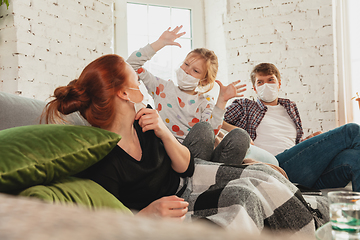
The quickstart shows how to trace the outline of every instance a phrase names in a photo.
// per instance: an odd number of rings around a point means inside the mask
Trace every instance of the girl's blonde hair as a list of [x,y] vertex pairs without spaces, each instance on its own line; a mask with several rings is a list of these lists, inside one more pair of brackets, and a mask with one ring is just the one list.
[[[210,84],[209,88],[206,92],[210,91],[213,87],[215,82],[218,70],[218,59],[215,53],[212,51],[208,49],[204,48],[197,48],[191,51],[190,51],[186,57],[187,59],[190,55],[194,54],[197,55],[205,60],[206,72],[205,76],[205,80],[207,80],[207,84],[206,85]],[[199,84],[201,86],[200,81]]]

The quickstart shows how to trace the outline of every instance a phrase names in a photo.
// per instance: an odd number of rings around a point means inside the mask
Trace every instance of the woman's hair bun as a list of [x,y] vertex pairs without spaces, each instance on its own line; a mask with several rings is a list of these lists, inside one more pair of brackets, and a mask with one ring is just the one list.
[[54,92],[54,96],[58,101],[59,105],[58,106],[59,113],[60,112],[64,114],[69,114],[73,112],[81,110],[87,107],[89,104],[90,99],[87,97],[81,89],[77,89],[76,83],[77,79],[70,81],[67,86],[58,87]]

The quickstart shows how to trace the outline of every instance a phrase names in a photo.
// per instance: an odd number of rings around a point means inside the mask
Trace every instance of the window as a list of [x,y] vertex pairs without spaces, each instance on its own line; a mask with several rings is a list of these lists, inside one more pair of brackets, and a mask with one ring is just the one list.
[[[113,45],[114,53],[118,54],[126,59],[132,52],[154,41],[169,27],[173,27],[179,25],[183,25],[183,30],[187,34],[177,41],[181,44],[182,48],[172,46],[161,49],[145,67],[155,75],[165,79],[170,79],[175,80],[175,71],[180,65],[188,52],[192,49],[205,46],[205,32],[203,12],[203,0],[127,0],[114,0],[114,34]],[[152,106],[153,102],[149,95],[144,97]],[[142,84],[140,88],[146,89]]]
[[358,31],[360,18],[358,13],[360,10],[360,2],[357,0],[336,0],[334,3],[334,11],[336,18],[336,35],[338,82],[338,98],[339,102],[338,113],[338,120],[339,126],[349,122],[353,122],[360,123],[360,111],[358,103],[351,99],[356,96],[356,92],[360,92],[360,81],[358,80],[357,71],[360,67],[360,47],[357,42],[360,35]]
[[[360,94],[360,82],[357,70],[360,70],[360,47],[359,43],[360,35],[359,29],[360,25],[360,17],[358,13],[360,12],[360,1],[356,0],[347,0],[347,14],[348,18],[349,40],[349,53],[351,73],[350,72],[351,84],[350,82],[351,88],[351,95],[352,97],[356,96],[356,93]],[[358,102],[352,100],[352,108],[353,122],[360,123],[360,110]]]
[[133,3],[127,2],[127,21],[128,53],[129,54],[147,44],[156,41],[161,34],[169,27],[173,28],[177,26],[183,25],[181,32],[185,31],[187,33],[176,41],[183,47],[180,48],[176,46],[166,47],[160,50],[150,61],[146,63],[145,68],[155,75],[167,80],[168,79],[175,79],[175,70],[178,68],[188,52],[192,49],[191,15],[191,9],[176,8],[172,7]]
[[205,46],[204,33],[203,4],[202,0],[174,0],[170,1],[162,0],[131,0],[133,1],[116,0],[114,8],[114,22],[115,26],[114,39],[114,52],[126,58],[134,51],[154,41],[169,27],[173,28],[179,25],[183,25],[182,31],[187,33],[177,41],[181,44],[182,48],[172,46],[161,49],[149,63],[145,67],[155,75],[165,79],[175,79],[175,70],[180,66],[186,55],[193,48]]

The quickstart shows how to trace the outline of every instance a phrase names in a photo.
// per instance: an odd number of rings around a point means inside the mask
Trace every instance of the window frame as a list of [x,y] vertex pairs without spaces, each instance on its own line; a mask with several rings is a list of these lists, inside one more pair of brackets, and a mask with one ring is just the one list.
[[192,41],[192,49],[205,46],[205,34],[204,11],[204,5],[203,0],[170,0],[172,1],[164,0],[115,0],[113,8],[114,16],[114,28],[113,51],[114,53],[126,58],[129,56],[128,50],[127,29],[127,3],[133,3],[146,4],[158,6],[185,8],[191,9]]
[[349,25],[347,15],[347,4],[346,0],[334,0],[333,10],[335,29],[334,40],[336,44],[334,44],[335,50],[335,78],[337,83],[336,87],[337,87],[335,95],[338,101],[337,108],[337,125],[340,126],[353,121],[353,110],[352,91],[351,64],[350,54]]

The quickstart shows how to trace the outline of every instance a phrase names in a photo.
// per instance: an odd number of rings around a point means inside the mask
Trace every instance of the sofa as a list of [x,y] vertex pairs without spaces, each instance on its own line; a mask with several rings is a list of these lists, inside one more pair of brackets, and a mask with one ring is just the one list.
[[[235,231],[226,231],[203,222],[189,223],[181,223],[164,219],[150,219],[138,216],[134,217],[133,213],[112,195],[99,185],[91,180],[72,176],[101,160],[117,143],[122,137],[114,133],[92,127],[77,113],[73,113],[65,118],[66,121],[60,124],[45,124],[41,116],[46,103],[42,101],[7,93],[0,92],[0,239],[153,239],[290,239],[288,233],[275,234],[264,231],[261,235],[248,235]],[[292,236],[291,239],[308,239],[309,236]]]
[[111,194],[96,183],[88,179],[82,179],[71,176],[103,158],[115,145],[121,139],[118,135],[95,128],[89,126],[86,120],[78,113],[71,114],[65,118],[66,122],[62,124],[45,124],[41,116],[46,103],[42,101],[7,93],[0,92],[0,192],[15,195],[38,198],[48,202],[55,202],[80,205],[92,209],[110,208],[129,213],[131,212]]

